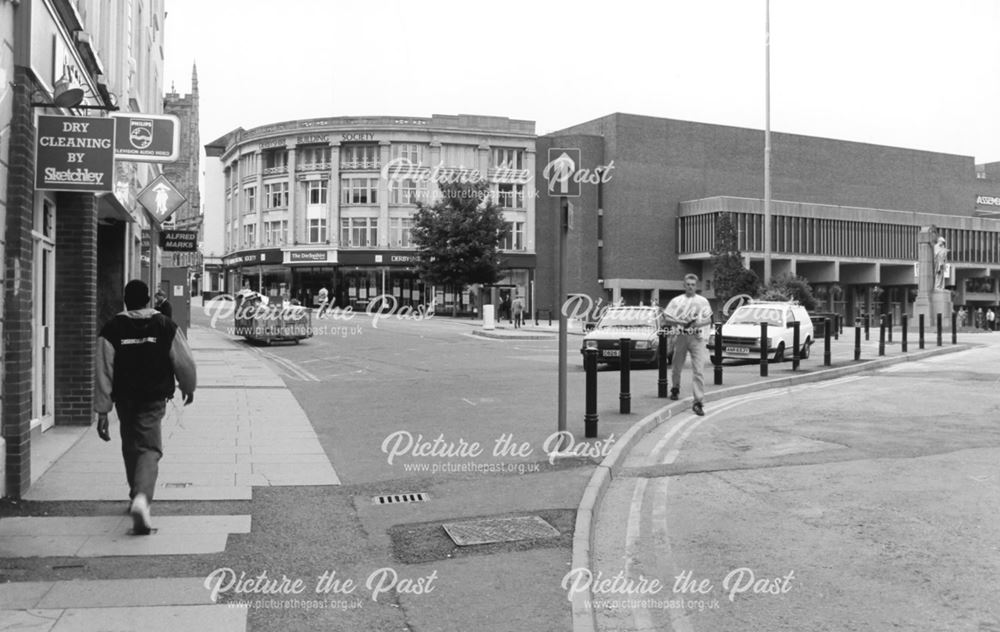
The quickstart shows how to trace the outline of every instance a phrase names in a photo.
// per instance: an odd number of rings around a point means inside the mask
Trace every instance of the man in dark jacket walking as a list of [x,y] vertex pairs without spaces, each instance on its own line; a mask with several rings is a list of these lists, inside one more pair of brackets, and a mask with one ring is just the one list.
[[172,306],[167,299],[166,293],[162,288],[157,290],[154,296],[155,302],[155,309],[166,316],[172,319]]
[[196,386],[196,368],[186,339],[175,323],[157,310],[147,307],[150,298],[147,285],[139,280],[132,280],[126,286],[124,292],[125,311],[118,314],[103,327],[97,341],[94,409],[98,414],[98,434],[105,441],[110,441],[108,414],[114,404],[119,419],[122,451],[131,500],[130,509],[135,533],[145,535],[151,532],[149,504],[152,500],[158,472],[158,462],[162,455],[161,423],[166,410],[166,400],[173,398],[176,380],[186,405],[191,404]]

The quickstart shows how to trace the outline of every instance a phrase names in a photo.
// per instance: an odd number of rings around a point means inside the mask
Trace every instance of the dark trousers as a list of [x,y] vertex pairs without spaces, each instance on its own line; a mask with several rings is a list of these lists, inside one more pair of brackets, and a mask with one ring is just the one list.
[[152,502],[158,474],[158,462],[162,456],[161,422],[165,414],[166,400],[142,401],[118,400],[115,405],[120,424],[120,432],[122,443],[122,451],[131,499],[141,492]]

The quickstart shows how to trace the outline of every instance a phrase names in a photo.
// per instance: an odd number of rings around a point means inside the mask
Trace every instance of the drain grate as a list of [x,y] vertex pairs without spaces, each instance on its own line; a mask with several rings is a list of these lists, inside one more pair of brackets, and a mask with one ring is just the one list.
[[397,504],[419,502],[423,502],[429,500],[429,494],[421,492],[422,493],[409,493],[381,495],[373,497],[372,501],[374,505]]
[[457,545],[462,546],[555,537],[559,536],[560,532],[549,523],[539,516],[529,516],[473,520],[441,524],[443,528]]

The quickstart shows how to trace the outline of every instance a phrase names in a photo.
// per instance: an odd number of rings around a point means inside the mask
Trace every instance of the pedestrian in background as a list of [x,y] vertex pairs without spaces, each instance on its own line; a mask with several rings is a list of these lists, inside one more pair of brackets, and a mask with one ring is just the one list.
[[110,441],[108,415],[113,405],[119,419],[123,458],[130,492],[130,511],[135,535],[147,535],[151,532],[150,513],[158,472],[158,462],[162,456],[161,423],[165,413],[166,401],[174,397],[176,380],[186,406],[192,402],[197,380],[196,369],[187,341],[175,323],[157,310],[148,307],[149,293],[147,285],[141,280],[132,280],[126,286],[124,292],[125,311],[118,314],[103,327],[97,340],[94,409],[98,416],[97,432],[102,440]]
[[155,310],[172,319],[172,307],[167,298],[166,292],[161,288],[155,292]]
[[520,328],[523,323],[523,315],[525,307],[524,301],[520,295],[517,295],[514,300],[512,306],[514,317],[514,328]]
[[679,386],[686,355],[690,355],[692,364],[693,412],[697,415],[704,415],[703,405],[704,387],[703,371],[708,354],[703,328],[712,323],[712,311],[708,300],[697,293],[698,281],[697,275],[689,274],[684,277],[684,294],[671,300],[664,311],[668,323],[678,329],[672,362],[672,377],[673,385],[670,391],[670,399],[679,400]]
[[996,315],[991,306],[986,313],[987,327],[990,331],[995,331],[995,325]]

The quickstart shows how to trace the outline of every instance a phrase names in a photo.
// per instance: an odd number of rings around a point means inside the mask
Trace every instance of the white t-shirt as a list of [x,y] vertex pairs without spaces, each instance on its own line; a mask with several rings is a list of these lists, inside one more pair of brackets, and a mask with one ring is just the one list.
[[[710,321],[712,317],[712,309],[707,299],[700,295],[696,294],[690,297],[685,294],[673,298],[665,309],[666,315],[678,321],[685,322],[695,319],[699,321],[708,320]],[[703,325],[693,334],[699,336],[703,335]]]

